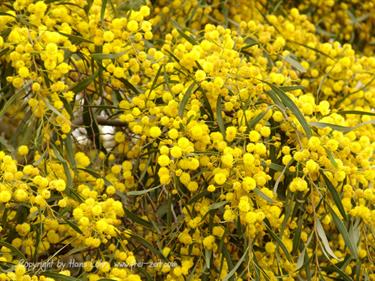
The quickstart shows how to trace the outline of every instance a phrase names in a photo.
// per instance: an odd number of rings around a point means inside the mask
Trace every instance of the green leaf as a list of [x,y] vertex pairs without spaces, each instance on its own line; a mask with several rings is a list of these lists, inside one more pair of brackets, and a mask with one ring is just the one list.
[[152,223],[148,222],[150,221],[145,220],[142,218],[138,216],[125,207],[124,208],[124,209],[126,217],[135,223],[142,225],[147,228],[152,229],[153,227]]
[[266,93],[273,101],[279,108],[284,109],[285,109],[285,106],[284,105],[278,96],[274,91],[270,90],[268,91],[266,91]]
[[249,37],[248,36],[245,40],[245,44],[247,44],[241,48],[241,52],[242,51],[255,45],[259,44],[259,43],[256,39]]
[[146,1],[144,0],[124,0],[120,2],[119,9],[123,11],[135,10],[139,10],[141,6],[146,5]]
[[81,92],[89,86],[94,80],[98,75],[98,72],[97,72],[86,78],[71,88],[70,91],[72,91],[77,94]]
[[68,165],[65,159],[63,158],[58,150],[55,145],[51,143],[52,144],[50,144],[56,157],[61,163],[63,166],[66,178],[67,178],[67,188],[65,192],[71,197],[79,201],[79,202],[83,202],[83,201],[81,197],[73,188],[73,179]]
[[337,113],[341,115],[351,114],[356,115],[364,115],[375,116],[375,112],[369,112],[353,110],[344,110],[342,111],[338,111]]
[[196,89],[193,91],[195,85],[196,84],[192,83],[191,84],[187,90],[186,91],[183,97],[179,106],[179,116],[182,117],[186,106],[189,100],[192,93],[196,91]]
[[209,211],[213,210],[218,209],[224,206],[229,202],[227,201],[220,201],[222,202],[217,202],[210,205],[208,208]]
[[0,112],[0,118],[5,114],[10,106],[17,100],[22,100],[21,95],[24,94],[23,88],[22,88],[18,90],[6,101],[6,102],[3,106]]
[[86,105],[83,109],[82,114],[82,118],[87,134],[88,139],[93,143],[94,147],[98,149],[103,150],[102,142],[101,141],[100,136],[100,132],[99,127],[95,113],[91,107],[87,107],[92,103],[91,96],[85,96],[84,99],[84,105]]
[[298,108],[294,103],[287,95],[285,92],[276,86],[270,83],[266,82],[272,89],[276,94],[285,106],[287,108],[292,111],[292,112],[296,117],[302,126],[305,132],[307,137],[310,138],[312,135],[311,129],[300,110]]
[[134,93],[136,95],[140,95],[140,91],[126,79],[124,78],[119,78],[119,79],[129,90],[130,91]]
[[169,262],[168,261],[164,255],[163,255],[161,251],[157,249],[150,243],[143,238],[135,234],[131,233],[130,232],[130,236],[135,240],[141,244],[147,249],[151,252],[156,256],[160,258],[165,262]]
[[259,123],[259,121],[261,121],[268,112],[270,108],[267,108],[267,110],[258,114],[258,115],[254,117],[250,120],[249,121],[247,124],[247,129],[248,131],[252,130],[255,126],[255,125]]
[[73,229],[78,233],[83,235],[83,233],[79,227],[77,225],[65,218],[62,219]]
[[216,108],[217,120],[220,131],[222,134],[225,139],[225,128],[222,115],[222,99],[221,95],[219,95],[217,101]]
[[178,23],[173,20],[172,19],[172,23],[173,25],[181,36],[193,45],[199,45],[199,44],[196,39],[195,39],[191,36],[187,35],[181,28],[178,24]]
[[126,53],[127,52],[121,52],[119,53],[112,53],[108,54],[100,53],[94,53],[91,55],[94,60],[99,60],[99,61],[107,59],[115,59],[119,57],[120,57]]
[[0,241],[0,246],[6,247],[6,248],[10,249],[12,254],[16,256],[21,260],[25,261],[27,260],[26,258],[20,250],[15,247],[11,244],[8,243],[4,241]]
[[100,17],[100,21],[103,23],[104,18],[105,14],[105,12],[107,4],[107,0],[102,0],[102,3]]
[[291,261],[292,259],[292,258],[286,247],[279,237],[275,234],[269,225],[269,224],[268,220],[265,220],[264,223],[270,235],[277,243],[281,248],[285,254],[288,260]]
[[279,88],[284,91],[287,92],[297,90],[305,90],[305,87],[304,87],[300,85],[293,85],[289,86],[280,86]]
[[260,189],[256,187],[254,190],[254,193],[269,203],[273,204],[274,202],[274,200],[269,197],[261,191],[260,190]]
[[343,206],[342,203],[341,199],[337,191],[330,181],[329,180],[327,176],[322,172],[321,174],[328,189],[331,194],[336,206],[345,220],[347,219],[347,215]]
[[71,165],[74,169],[76,168],[76,164],[73,152],[73,148],[72,137],[70,133],[69,133],[64,141],[67,155],[69,161]]
[[249,250],[249,245],[245,250],[245,251],[241,258],[240,259],[227,275],[225,277],[223,280],[223,281],[227,281],[235,274],[237,270],[244,261],[247,256],[248,256]]
[[301,269],[304,263],[305,255],[305,247],[302,252],[299,254],[296,265],[297,270]]
[[144,190],[134,191],[130,191],[125,194],[128,196],[135,196],[142,195],[157,189],[161,187],[161,185],[158,185],[158,186]]
[[322,122],[310,122],[310,125],[319,128],[324,128],[328,127],[334,130],[339,131],[345,133],[355,130],[363,126],[371,124],[375,124],[375,118],[374,120],[370,120],[359,124],[353,127],[349,127],[338,125]]
[[349,234],[344,224],[339,218],[329,205],[327,205],[327,207],[330,212],[334,222],[335,223],[337,228],[341,234],[347,246],[355,259],[359,258],[358,257],[357,247],[356,246],[350,238]]
[[151,87],[149,91],[149,95],[150,95],[152,91],[156,88],[156,84],[161,73],[161,71],[163,67],[163,65],[160,65],[160,66],[153,80]]
[[319,219],[317,219],[316,222],[316,230],[323,244],[324,249],[326,253],[337,260],[339,260],[339,258],[335,255],[330,246],[325,232],[321,223]]
[[83,42],[88,43],[94,44],[93,43],[93,42],[80,36],[71,34],[67,34],[62,32],[57,32],[60,34],[67,37],[73,44],[77,45]]
[[205,249],[205,267],[208,269],[210,269],[211,265],[211,261],[212,251],[207,249]]
[[288,55],[284,57],[284,60],[287,62],[294,68],[302,73],[306,72],[306,70],[292,55],[288,54]]

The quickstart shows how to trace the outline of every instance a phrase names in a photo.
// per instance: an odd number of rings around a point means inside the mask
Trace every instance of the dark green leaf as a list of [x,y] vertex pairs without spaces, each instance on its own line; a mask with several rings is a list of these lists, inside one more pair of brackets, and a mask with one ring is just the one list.
[[247,129],[248,131],[252,130],[255,126],[255,125],[259,123],[259,121],[261,121],[268,112],[269,111],[269,107],[267,110],[260,113],[256,116],[251,119],[247,124]]
[[105,14],[105,12],[107,4],[107,0],[102,0],[101,9],[100,17],[100,21],[103,23],[104,18]]
[[62,219],[73,229],[80,234],[84,235],[83,234],[83,233],[79,227],[77,225],[65,218]]
[[179,116],[182,117],[186,106],[189,100],[192,93],[196,91],[195,89],[193,92],[195,85],[196,84],[192,83],[191,84],[187,90],[186,91],[179,106]]
[[128,209],[124,207],[124,212],[125,210],[126,217],[135,223],[142,225],[147,228],[151,229],[153,228],[152,223],[149,222],[138,216],[132,212]]
[[357,247],[356,246],[350,238],[349,234],[344,224],[339,218],[329,205],[327,205],[327,207],[329,210],[333,219],[334,223],[335,223],[337,228],[341,234],[344,240],[346,245],[350,250],[354,258],[355,259],[359,258],[358,257]]
[[131,238],[132,238],[141,244],[148,250],[152,252],[155,256],[161,258],[164,262],[168,262],[168,261],[165,257],[160,250],[157,249],[150,243],[143,238],[135,234],[131,233],[130,234]]
[[225,277],[223,280],[224,281],[228,281],[236,272],[240,266],[244,261],[245,259],[248,255],[249,251],[249,247],[247,247],[244,252],[243,256],[240,259],[227,275]]
[[86,78],[71,88],[70,91],[72,91],[77,94],[81,92],[89,86],[94,80],[97,77],[98,73],[97,71],[96,73]]
[[8,243],[4,241],[0,241],[0,246],[6,247],[6,248],[10,249],[12,254],[16,256],[21,260],[25,261],[27,260],[23,253],[18,249],[11,244]]
[[305,132],[307,137],[310,138],[312,135],[311,129],[300,110],[298,108],[294,103],[287,95],[284,91],[272,84],[268,83],[267,83],[273,90],[278,96],[279,98],[285,106],[287,108],[292,111],[292,112],[296,117],[302,126]]
[[225,132],[225,128],[223,119],[222,114],[222,99],[221,95],[219,95],[217,101],[216,108],[217,120],[220,131],[224,137],[224,139],[226,134]]
[[273,239],[277,242],[278,246],[280,246],[289,261],[293,260],[292,259],[292,258],[286,247],[279,237],[275,234],[269,225],[269,224],[268,220],[265,220],[264,223],[268,231],[268,232]]
[[186,34],[181,28],[178,24],[178,23],[172,20],[172,23],[180,35],[189,42],[193,45],[199,45],[199,44],[193,37]]
[[328,127],[334,130],[339,131],[345,133],[358,129],[360,127],[371,124],[375,124],[375,118],[374,120],[370,120],[359,124],[353,127],[349,127],[338,125],[328,123],[320,122],[310,122],[310,125],[319,128],[324,128]]
[[347,215],[341,201],[341,199],[337,191],[333,185],[329,180],[327,176],[322,172],[321,174],[328,189],[331,194],[336,206],[345,220],[347,219]]

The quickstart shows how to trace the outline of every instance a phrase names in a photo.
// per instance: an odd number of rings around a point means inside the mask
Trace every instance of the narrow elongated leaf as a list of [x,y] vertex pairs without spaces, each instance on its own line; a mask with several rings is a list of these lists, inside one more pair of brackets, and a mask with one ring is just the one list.
[[207,249],[205,249],[205,267],[208,269],[210,269],[211,265],[211,261],[212,251]]
[[17,100],[21,100],[22,99],[21,97],[23,93],[24,95],[24,91],[22,89],[20,90],[19,90],[8,99],[2,107],[0,111],[0,118],[5,114],[10,106]]
[[270,90],[268,91],[266,91],[266,93],[273,101],[279,108],[285,109],[285,106],[284,105],[278,96],[274,91]]
[[89,40],[84,38],[81,36],[70,34],[65,33],[61,32],[57,32],[60,33],[62,35],[66,36],[73,44],[77,45],[83,42],[88,43],[94,44],[93,43],[93,42]]
[[163,260],[164,262],[168,262],[168,261],[164,255],[163,255],[161,251],[157,249],[150,243],[143,238],[137,235],[130,233],[131,238],[132,238],[141,244],[148,250],[151,252],[156,256]]
[[359,124],[353,127],[348,127],[334,124],[322,122],[310,122],[310,125],[319,128],[324,128],[328,127],[334,130],[339,131],[345,133],[355,130],[363,126],[371,124],[375,124],[375,118],[374,120],[370,120]]
[[102,4],[101,9],[100,18],[101,22],[103,22],[105,14],[105,12],[107,4],[107,0],[102,0]]
[[124,212],[125,210],[126,217],[135,223],[137,223],[151,229],[153,228],[152,223],[141,218],[132,212],[128,209],[124,207]]
[[77,94],[78,93],[82,92],[85,89],[92,83],[97,76],[98,74],[98,72],[96,72],[96,73],[86,78],[79,83],[74,86],[69,90],[72,91]]
[[293,260],[292,259],[292,258],[286,247],[279,237],[275,234],[269,225],[269,224],[268,220],[265,220],[264,223],[270,235],[277,243],[283,251],[289,261]]
[[219,94],[218,100],[217,98],[216,112],[217,116],[217,120],[220,131],[224,137],[225,139],[225,128],[222,115],[222,98]]
[[101,61],[99,60],[111,59],[115,59],[122,56],[122,55],[126,53],[127,52],[122,52],[118,53],[112,53],[108,54],[98,53],[94,53],[90,56],[94,59],[97,60]]
[[326,253],[337,260],[339,260],[339,258],[335,255],[330,246],[325,232],[321,223],[319,219],[317,219],[316,222],[316,230],[323,244],[324,249]]
[[237,270],[244,261],[247,256],[248,256],[249,248],[250,247],[247,247],[244,253],[240,259],[232,269],[225,277],[223,280],[223,281],[227,281],[235,274]]
[[286,92],[298,90],[305,90],[305,87],[304,87],[300,85],[293,85],[289,86],[280,86],[279,88],[282,90]]
[[151,87],[149,91],[149,95],[155,88],[157,88],[156,84],[157,84],[158,79],[160,76],[162,68],[163,70],[163,65],[160,65],[160,66],[153,80]]
[[356,115],[364,115],[375,116],[375,112],[369,112],[353,110],[342,110],[344,111],[339,111],[336,113],[343,115],[349,114]]
[[180,35],[189,42],[193,45],[197,45],[199,44],[196,39],[195,39],[191,36],[187,35],[181,28],[178,23],[172,20],[172,23]]
[[304,263],[305,255],[305,247],[298,257],[296,265],[296,270],[297,270],[301,269]]
[[266,114],[268,113],[269,109],[269,107],[267,110],[260,113],[256,116],[251,119],[247,124],[247,131],[248,131],[252,130],[255,126],[255,125],[259,123],[259,121],[263,119]]
[[321,173],[322,176],[328,189],[331,194],[336,206],[345,220],[347,219],[347,215],[341,201],[341,199],[337,191],[328,178],[324,173]]
[[137,196],[145,194],[157,189],[161,187],[159,184],[158,186],[144,190],[134,191],[130,191],[125,194],[128,196]]
[[140,95],[140,91],[132,84],[127,80],[127,79],[123,78],[118,79],[132,92],[136,95]]
[[6,248],[10,249],[12,254],[16,256],[21,260],[25,261],[27,260],[23,253],[18,249],[11,244],[8,243],[4,241],[0,241],[0,246],[6,247]]
[[354,241],[351,240],[348,232],[344,224],[339,218],[329,205],[327,205],[327,207],[329,210],[333,219],[333,220],[342,236],[345,242],[345,243],[350,250],[350,251],[355,259],[359,258],[358,257],[358,254],[356,244],[355,246]]
[[220,208],[224,206],[229,202],[227,201],[220,201],[222,202],[217,202],[210,205],[208,209],[211,210],[219,209]]
[[255,188],[254,191],[254,193],[269,203],[273,204],[274,202],[274,200],[269,197],[261,191],[260,190],[259,188]]
[[247,37],[245,40],[246,45],[241,48],[241,51],[251,47],[260,43],[255,39],[250,37]]
[[182,117],[186,106],[189,100],[192,93],[196,91],[194,90],[193,92],[195,85],[193,82],[186,91],[183,97],[179,106],[179,116]]
[[79,227],[75,224],[69,220],[65,218],[62,219],[73,229],[80,234],[84,234],[83,233]]
[[305,132],[307,137],[310,138],[312,135],[311,129],[300,110],[298,108],[294,103],[287,95],[284,91],[272,84],[268,83],[274,91],[279,97],[282,102],[285,106],[287,108],[292,111],[292,112],[296,117],[302,126]]
[[285,58],[284,56],[284,60],[287,62],[294,68],[302,73],[306,72],[306,69],[300,64],[298,60],[296,60],[293,56],[289,55],[288,54]]

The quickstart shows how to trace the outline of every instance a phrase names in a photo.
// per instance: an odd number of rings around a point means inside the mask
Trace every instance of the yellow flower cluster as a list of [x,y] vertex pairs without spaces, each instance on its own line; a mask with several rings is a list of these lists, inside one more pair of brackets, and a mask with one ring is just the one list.
[[[185,280],[375,280],[374,253],[375,205],[374,170],[375,129],[375,57],[371,46],[374,3],[369,1],[341,4],[337,1],[290,1],[286,4],[270,5],[275,1],[183,1],[179,0],[137,1],[68,0],[64,1],[22,0],[0,2],[0,96],[0,159],[0,247],[0,280],[123,280],[127,281],[154,280],[180,281]],[[56,265],[66,260],[76,260],[83,263],[78,267],[40,269],[36,264],[51,261]],[[339,35],[328,41],[329,32]],[[338,28],[343,22],[346,26],[342,33]],[[358,44],[347,43],[360,38]]]

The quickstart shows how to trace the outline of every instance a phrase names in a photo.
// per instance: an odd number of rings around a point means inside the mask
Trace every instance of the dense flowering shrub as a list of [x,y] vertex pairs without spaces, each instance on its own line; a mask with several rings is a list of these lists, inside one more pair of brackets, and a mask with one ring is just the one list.
[[0,280],[331,280],[375,280],[375,225],[374,152],[375,60],[372,43],[373,3],[368,1],[343,4],[337,1],[289,1],[285,3],[274,1],[183,1],[18,0],[0,2],[0,247]]

